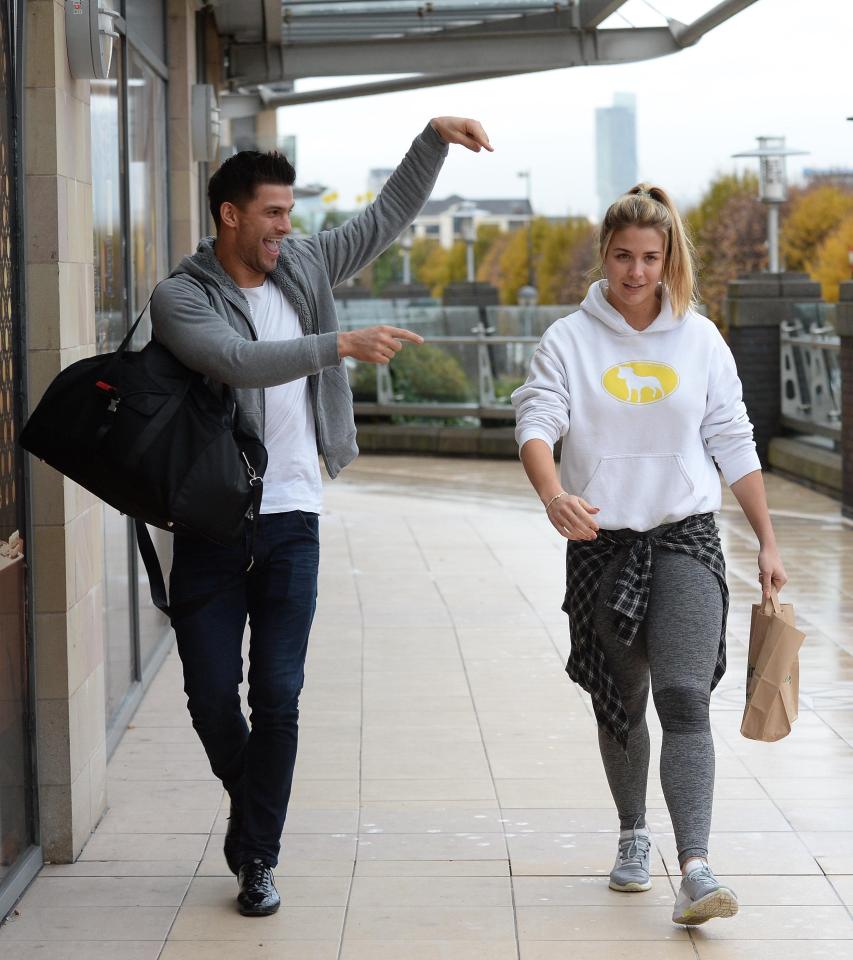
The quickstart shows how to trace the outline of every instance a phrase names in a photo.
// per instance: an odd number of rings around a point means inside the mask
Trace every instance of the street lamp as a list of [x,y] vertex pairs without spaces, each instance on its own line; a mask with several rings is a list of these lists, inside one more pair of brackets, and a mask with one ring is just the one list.
[[[522,289],[532,289],[534,292],[534,304],[536,299],[533,266],[533,232],[532,183],[531,171],[529,169],[524,171],[519,171],[517,175],[526,181],[526,196],[530,218],[527,228],[527,287]],[[520,303],[521,301],[521,289],[518,294]],[[528,298],[531,294],[527,294]]]
[[466,201],[459,207],[461,234],[466,246],[466,267],[467,281],[471,283],[475,282],[475,269],[474,246],[476,238],[475,220],[474,216],[475,206],[472,201]]
[[794,155],[806,155],[807,151],[786,148],[784,136],[759,136],[757,149],[734,154],[734,158],[759,157],[759,197],[768,207],[768,223],[767,232],[769,272],[774,273],[780,272],[779,246],[779,206],[786,201],[788,196],[785,163],[786,157]]
[[404,230],[399,239],[399,243],[402,250],[403,262],[403,275],[402,280],[403,284],[407,286],[411,284],[411,253],[413,245],[413,229],[411,225]]

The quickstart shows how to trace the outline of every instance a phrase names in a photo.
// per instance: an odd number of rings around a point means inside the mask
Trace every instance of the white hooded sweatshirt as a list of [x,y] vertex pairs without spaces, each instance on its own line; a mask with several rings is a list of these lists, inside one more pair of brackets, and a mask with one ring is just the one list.
[[560,472],[562,488],[601,509],[594,517],[603,529],[630,529],[641,532],[697,514],[720,510],[721,490],[715,459],[728,485],[760,467],[753,440],[753,429],[742,400],[742,389],[731,352],[713,322],[692,310],[676,317],[665,292],[658,317],[643,331],[634,330],[606,298],[603,280],[592,285],[579,311],[554,322],[546,331],[532,358],[529,377],[511,396],[517,419],[516,438],[520,449],[530,439],[540,439],[552,446],[563,436]]

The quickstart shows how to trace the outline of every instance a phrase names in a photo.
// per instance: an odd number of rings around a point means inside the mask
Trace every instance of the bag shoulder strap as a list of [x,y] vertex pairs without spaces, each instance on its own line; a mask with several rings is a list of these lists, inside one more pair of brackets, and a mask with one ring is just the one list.
[[190,615],[201,609],[222,592],[229,590],[241,582],[244,574],[251,570],[254,563],[254,547],[263,492],[263,483],[259,477],[257,482],[252,484],[253,497],[251,511],[251,521],[249,545],[249,562],[245,571],[224,586],[220,586],[213,591],[194,597],[175,605],[169,604],[163,573],[157,553],[145,522],[139,519],[134,520],[139,552],[148,576],[151,597],[155,607],[166,615],[171,620]]

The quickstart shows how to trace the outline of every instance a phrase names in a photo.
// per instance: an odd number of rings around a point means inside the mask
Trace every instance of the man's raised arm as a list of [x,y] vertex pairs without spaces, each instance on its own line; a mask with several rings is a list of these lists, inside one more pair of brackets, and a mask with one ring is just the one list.
[[453,117],[440,117],[433,119],[413,142],[408,152],[384,186],[378,198],[361,213],[338,228],[322,232],[316,237],[333,287],[353,276],[385,250],[414,219],[429,198],[450,144],[460,144],[475,152],[493,149],[481,124],[476,120]]

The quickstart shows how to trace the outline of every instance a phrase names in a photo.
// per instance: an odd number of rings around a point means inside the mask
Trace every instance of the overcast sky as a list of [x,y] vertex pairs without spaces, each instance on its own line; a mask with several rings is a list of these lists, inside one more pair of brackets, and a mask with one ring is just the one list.
[[[396,165],[414,135],[430,117],[447,113],[481,119],[497,152],[475,155],[455,146],[442,171],[434,197],[457,193],[474,198],[522,196],[525,188],[516,172],[531,169],[534,209],[545,214],[594,214],[597,206],[595,191],[594,108],[611,104],[614,91],[629,91],[637,96],[639,177],[665,186],[683,203],[695,200],[715,173],[755,165],[757,161],[733,161],[730,154],[754,147],[756,135],[785,135],[789,146],[809,150],[811,155],[788,160],[789,176],[796,181],[803,167],[853,166],[853,107],[853,4],[848,0],[756,0],[755,4],[705,36],[695,47],[665,58],[621,66],[579,67],[539,74],[288,108],[279,111],[279,132],[296,134],[299,182],[322,182],[339,191],[341,207],[354,206],[355,196],[366,189],[368,168]],[[687,23],[714,5],[715,0],[650,0],[659,11]],[[630,0],[622,9],[634,25],[659,25],[663,22],[644,0]],[[314,85],[338,85],[347,81],[337,78],[330,82],[310,81]],[[615,16],[607,25],[627,25]]]

